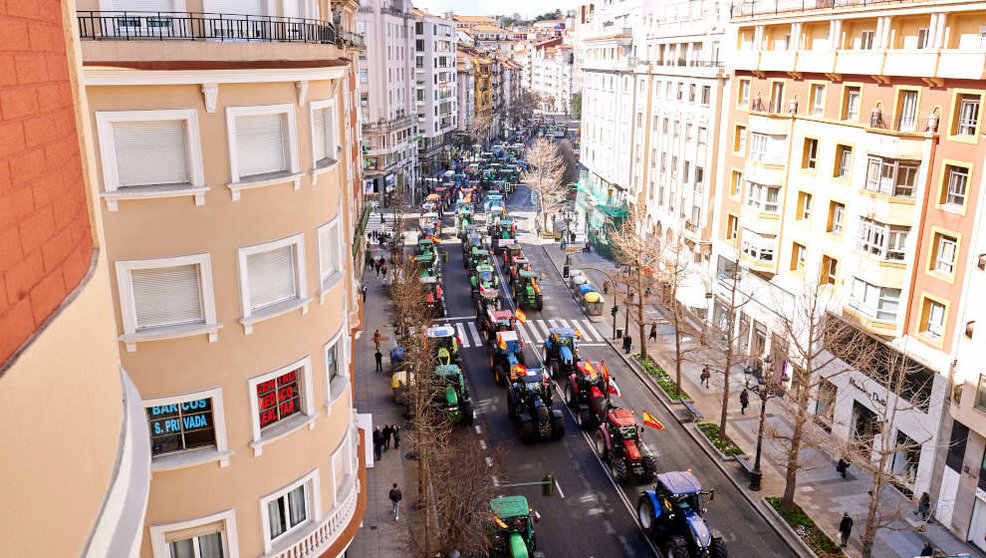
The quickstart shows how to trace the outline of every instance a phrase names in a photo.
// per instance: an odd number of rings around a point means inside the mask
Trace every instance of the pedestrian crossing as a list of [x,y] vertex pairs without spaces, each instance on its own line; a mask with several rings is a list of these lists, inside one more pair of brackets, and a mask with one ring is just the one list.
[[[516,328],[521,339],[527,345],[541,345],[549,334],[549,328],[557,327],[574,328],[581,334],[581,344],[586,346],[601,345],[606,342],[605,337],[597,331],[593,323],[587,319],[529,319],[523,324],[516,322]],[[454,327],[464,348],[477,347],[486,347],[486,342],[480,333],[475,319],[468,317],[439,319],[436,323]]]

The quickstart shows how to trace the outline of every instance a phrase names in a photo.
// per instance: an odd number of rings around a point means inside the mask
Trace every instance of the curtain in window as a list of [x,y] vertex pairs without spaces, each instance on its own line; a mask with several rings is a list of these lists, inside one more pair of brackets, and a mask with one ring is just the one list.
[[272,540],[284,533],[287,529],[284,512],[284,497],[268,502],[268,519],[270,534]]
[[268,251],[247,255],[247,268],[250,297],[250,308],[255,310],[297,297],[294,244]]
[[236,122],[236,136],[237,156],[240,177],[245,177],[262,174],[287,171],[287,156],[285,146],[285,114],[263,114],[237,117]]
[[222,535],[218,532],[213,534],[199,537],[198,542],[199,542],[200,558],[224,558],[222,539]]
[[201,298],[200,272],[197,264],[161,268],[137,269],[130,271],[137,325],[137,329],[199,322],[205,322]]
[[112,126],[119,187],[133,186],[167,184],[182,184],[190,182],[187,161],[185,120],[165,120],[156,121],[114,122]]
[[195,558],[194,553],[194,548],[193,539],[186,539],[184,540],[171,542],[169,545],[170,554],[171,558]]
[[288,495],[288,499],[290,510],[290,523],[293,528],[307,519],[306,510],[306,505],[305,484],[291,491]]
[[336,159],[333,138],[333,122],[332,115],[329,108],[316,109],[312,114],[313,124],[313,140],[315,167]]

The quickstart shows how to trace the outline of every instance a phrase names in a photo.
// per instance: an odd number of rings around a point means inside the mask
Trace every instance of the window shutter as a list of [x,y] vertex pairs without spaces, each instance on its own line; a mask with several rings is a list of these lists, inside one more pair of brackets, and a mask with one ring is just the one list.
[[287,171],[287,159],[285,151],[284,113],[272,114],[241,116],[236,118],[236,133],[237,155],[240,177],[246,177],[261,174]]
[[264,3],[263,0],[213,0],[211,12],[225,14],[248,15],[260,16],[265,15]]
[[204,322],[204,317],[201,299],[200,273],[198,264],[162,268],[136,269],[131,271],[131,279],[137,323],[137,329],[200,322]]
[[180,184],[190,182],[186,152],[186,132],[184,120],[113,122],[113,132],[119,187],[131,186],[165,184]]
[[324,159],[331,158],[327,152],[328,148],[326,138],[326,109],[318,109],[313,111],[312,115],[313,123],[313,140],[314,160],[315,166]]
[[323,285],[326,279],[335,272],[340,271],[339,266],[339,248],[338,227],[335,225],[331,225],[324,228],[319,231],[319,250],[321,281]]
[[250,308],[254,310],[297,297],[294,245],[289,245],[284,247],[247,256],[247,268],[250,297]]
[[224,521],[220,520],[215,522],[195,526],[185,529],[178,530],[165,533],[165,542],[169,543],[189,539],[196,537],[201,537],[216,533],[220,533],[224,532]]
[[114,0],[112,3],[112,9],[118,11],[143,12],[170,12],[175,10],[173,0]]

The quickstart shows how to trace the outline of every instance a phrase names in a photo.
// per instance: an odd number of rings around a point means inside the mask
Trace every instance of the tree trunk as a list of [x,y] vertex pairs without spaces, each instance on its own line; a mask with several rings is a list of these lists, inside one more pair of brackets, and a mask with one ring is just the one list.
[[647,341],[645,335],[646,325],[644,321],[645,301],[643,294],[643,270],[639,264],[637,267],[637,281],[638,303],[638,324],[639,328],[638,338],[640,342],[642,360],[646,360],[648,356]]
[[730,370],[733,365],[733,345],[729,336],[727,333],[727,341],[724,376],[724,385],[722,399],[720,421],[720,436],[725,436],[727,422],[727,416],[730,392],[729,377]]
[[681,324],[679,308],[677,304],[676,293],[677,287],[672,288],[671,299],[671,305],[674,322],[675,336],[675,349],[676,395],[681,397],[682,368],[682,352],[681,345],[682,339]]

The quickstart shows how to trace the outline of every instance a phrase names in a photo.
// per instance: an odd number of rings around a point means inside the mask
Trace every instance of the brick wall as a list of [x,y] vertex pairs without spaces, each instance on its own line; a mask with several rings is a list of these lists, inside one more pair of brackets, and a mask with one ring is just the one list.
[[4,362],[43,322],[78,284],[87,271],[92,251],[92,241],[73,106],[73,93],[70,83],[60,4],[58,0],[9,0],[0,3],[0,106],[0,363]]

